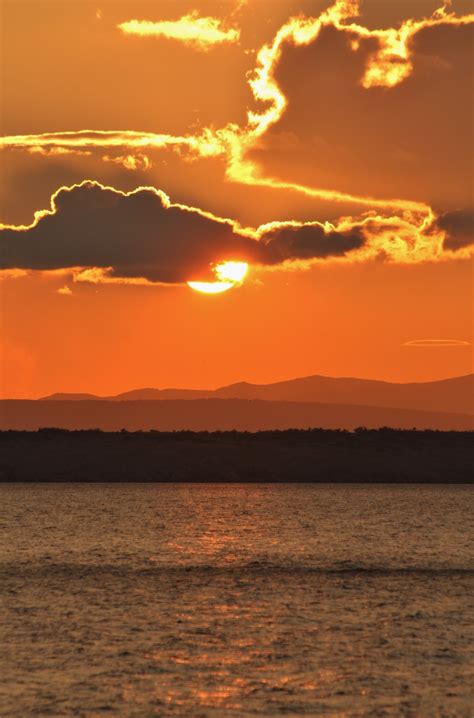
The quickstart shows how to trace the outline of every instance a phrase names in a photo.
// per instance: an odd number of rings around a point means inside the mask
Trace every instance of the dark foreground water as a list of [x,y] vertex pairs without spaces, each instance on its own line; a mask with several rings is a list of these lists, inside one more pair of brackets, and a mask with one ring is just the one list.
[[294,716],[404,716],[428,718],[474,716],[474,545],[472,529],[474,486],[186,485],[112,485],[20,484],[0,485],[1,563],[0,715],[12,718],[63,716],[159,717]]

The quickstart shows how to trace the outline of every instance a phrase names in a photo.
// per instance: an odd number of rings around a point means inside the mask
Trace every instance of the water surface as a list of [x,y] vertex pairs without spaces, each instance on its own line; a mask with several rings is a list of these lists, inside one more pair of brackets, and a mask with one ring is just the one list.
[[10,718],[37,716],[189,717],[256,716],[474,716],[473,670],[474,552],[472,525],[474,486],[299,485],[5,484],[0,486],[0,522],[3,535],[0,558],[1,599],[1,715]]

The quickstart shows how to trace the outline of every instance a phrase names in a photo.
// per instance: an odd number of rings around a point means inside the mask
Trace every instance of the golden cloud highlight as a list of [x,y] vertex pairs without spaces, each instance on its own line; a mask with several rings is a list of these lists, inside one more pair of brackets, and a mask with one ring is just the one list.
[[[221,156],[227,159],[226,175],[229,180],[242,184],[294,191],[314,198],[332,201],[355,203],[370,207],[402,209],[412,211],[428,212],[429,208],[423,203],[397,198],[381,199],[376,197],[356,195],[329,189],[315,188],[300,184],[262,176],[257,164],[247,159],[244,154],[253,146],[256,139],[255,133],[241,130],[237,125],[230,125],[225,128],[214,130],[205,129],[198,135],[178,136],[132,131],[104,131],[82,130],[75,132],[62,132],[4,136],[0,138],[0,148],[23,150],[44,155],[65,154],[84,154],[93,149],[121,149],[138,153],[113,158],[106,154],[101,158],[105,161],[121,164],[127,169],[148,169],[147,159],[140,151],[145,150],[173,149],[178,153],[188,152],[190,157],[208,158]],[[78,148],[84,148],[84,153]]]
[[119,156],[113,157],[105,154],[102,158],[103,161],[108,162],[122,166],[125,169],[132,171],[140,170],[145,171],[151,168],[153,165],[151,161],[147,155],[139,154],[134,155],[130,154],[125,156]]
[[73,282],[77,283],[115,285],[135,286],[162,287],[177,286],[170,283],[156,282],[150,280],[143,277],[121,277],[113,276],[113,267],[89,267],[87,268],[76,268],[72,270],[71,274]]
[[215,139],[210,131],[204,131],[201,135],[177,136],[155,133],[124,130],[86,130],[20,135],[13,135],[0,137],[0,148],[25,149],[39,153],[43,150],[48,150],[52,153],[61,154],[64,150],[108,148],[126,148],[135,150],[173,148],[186,148],[201,156],[212,156],[223,152],[222,144]]
[[296,17],[291,19],[279,29],[271,44],[263,46],[257,56],[257,66],[249,81],[255,99],[269,105],[264,112],[249,112],[248,116],[249,124],[256,136],[261,136],[280,119],[287,105],[287,100],[274,78],[274,71],[280,59],[285,44],[290,43],[294,46],[305,46],[315,41],[324,26],[330,26],[350,35],[352,50],[357,51],[361,40],[375,40],[379,47],[369,58],[365,73],[361,80],[362,86],[367,89],[374,87],[393,87],[410,76],[412,69],[410,44],[415,34],[426,28],[442,25],[466,25],[474,22],[474,14],[459,17],[447,11],[450,4],[445,2],[431,17],[416,21],[412,19],[407,20],[398,28],[379,29],[371,30],[354,22],[347,22],[360,14],[360,0],[338,0],[317,18]]
[[68,285],[64,285],[64,286],[58,289],[57,292],[59,294],[65,296],[71,296],[73,293],[71,289],[70,289]]
[[0,269],[0,281],[10,279],[19,279],[29,276],[29,271],[21,269]]
[[225,43],[237,43],[240,38],[240,30],[233,27],[225,27],[219,19],[211,17],[200,17],[197,12],[193,12],[177,20],[153,22],[135,19],[121,23],[117,27],[125,34],[176,40],[200,50],[206,50],[215,45],[221,45]]

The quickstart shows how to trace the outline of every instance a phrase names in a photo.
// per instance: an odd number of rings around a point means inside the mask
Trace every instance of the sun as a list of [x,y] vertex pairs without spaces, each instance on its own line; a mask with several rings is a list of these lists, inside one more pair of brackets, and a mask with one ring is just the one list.
[[248,263],[237,261],[227,261],[215,265],[213,269],[218,281],[212,282],[187,281],[189,287],[198,292],[209,294],[218,294],[227,291],[235,286],[241,285],[248,271]]
[[224,292],[232,288],[235,284],[228,282],[206,282],[188,281],[187,283],[190,288],[196,291],[208,294],[216,294]]
[[227,261],[215,266],[214,270],[216,275],[221,282],[225,282],[226,281],[234,283],[241,283],[248,272],[248,264],[244,262],[234,261]]

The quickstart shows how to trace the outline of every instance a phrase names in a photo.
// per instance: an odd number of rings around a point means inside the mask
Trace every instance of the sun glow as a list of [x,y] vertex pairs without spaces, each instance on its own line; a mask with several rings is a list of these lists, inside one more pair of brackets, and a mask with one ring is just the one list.
[[244,262],[232,261],[228,261],[216,265],[213,270],[219,281],[213,282],[187,281],[189,287],[196,291],[208,294],[217,294],[222,293],[242,283],[248,271],[248,264]]
[[227,282],[238,283],[242,282],[248,271],[248,264],[244,262],[232,261],[228,261],[216,265],[214,269],[216,275],[221,282]]

